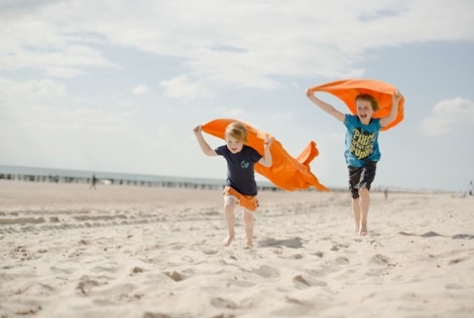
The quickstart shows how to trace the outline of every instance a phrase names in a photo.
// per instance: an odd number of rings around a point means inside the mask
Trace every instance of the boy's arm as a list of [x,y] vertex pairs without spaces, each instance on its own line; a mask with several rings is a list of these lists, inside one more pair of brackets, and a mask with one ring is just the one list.
[[265,167],[271,167],[273,162],[272,157],[270,150],[270,147],[272,143],[272,139],[268,138],[267,138],[264,143],[264,156],[257,162],[260,164]]
[[385,117],[380,119],[380,125],[383,127],[387,126],[391,123],[397,118],[398,112],[398,106],[399,102],[402,97],[402,96],[398,90],[396,90],[393,96],[392,101],[392,107],[391,111],[389,115]]
[[209,145],[204,139],[202,133],[202,128],[200,124],[193,129],[193,131],[204,154],[210,156],[218,156],[214,149],[212,149]]
[[307,89],[306,94],[306,95],[311,101],[317,105],[324,111],[335,118],[341,122],[344,122],[345,118],[345,114],[342,113],[329,104],[324,102],[316,97],[310,90],[311,89]]

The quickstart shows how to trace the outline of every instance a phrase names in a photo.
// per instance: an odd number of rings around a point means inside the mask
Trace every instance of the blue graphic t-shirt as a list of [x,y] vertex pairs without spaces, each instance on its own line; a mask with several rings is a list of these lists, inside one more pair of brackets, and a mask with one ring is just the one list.
[[379,161],[381,155],[378,144],[378,135],[381,128],[380,119],[372,119],[368,125],[363,125],[357,116],[346,114],[345,117],[344,124],[347,128],[346,137],[346,146],[345,153],[346,163],[350,166],[361,167],[366,163],[371,161],[375,162]]
[[231,153],[225,144],[215,149],[215,152],[225,158],[227,162],[227,178],[226,185],[232,187],[241,194],[253,196],[257,195],[257,187],[254,174],[254,164],[259,161],[262,157],[256,150],[249,146],[244,145],[241,151],[235,154]]

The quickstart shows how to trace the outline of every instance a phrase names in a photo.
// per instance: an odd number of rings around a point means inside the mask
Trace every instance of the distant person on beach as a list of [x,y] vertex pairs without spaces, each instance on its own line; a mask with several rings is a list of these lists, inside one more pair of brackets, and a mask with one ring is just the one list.
[[391,113],[386,117],[378,119],[372,117],[375,112],[379,109],[378,102],[374,97],[368,94],[359,94],[355,99],[357,110],[357,115],[347,114],[343,114],[331,105],[324,102],[318,98],[308,89],[306,92],[307,97],[324,111],[338,120],[346,126],[346,141],[345,158],[348,166],[349,178],[349,187],[352,197],[352,205],[356,226],[356,230],[360,236],[364,236],[368,234],[367,225],[367,219],[370,203],[370,196],[369,192],[376,173],[376,165],[379,160],[381,155],[378,144],[378,135],[381,128],[386,126],[393,122],[396,118],[398,113],[398,104],[402,96],[397,90],[393,96]]
[[96,184],[98,180],[95,175],[95,173],[92,177],[91,184],[90,188],[96,189]]
[[226,186],[223,192],[224,198],[224,210],[228,231],[228,235],[223,242],[223,246],[228,246],[235,238],[235,233],[234,228],[235,218],[234,211],[237,203],[243,208],[243,218],[245,227],[247,247],[253,247],[253,232],[254,224],[252,212],[256,211],[258,207],[257,192],[257,187],[254,174],[254,166],[257,162],[263,166],[268,167],[272,166],[272,157],[270,151],[270,147],[272,143],[272,139],[265,140],[264,145],[264,155],[259,154],[255,149],[247,145],[247,128],[241,123],[237,122],[233,122],[227,126],[225,133],[225,138],[226,144],[213,149],[209,145],[203,138],[201,125],[196,126],[193,130],[200,146],[204,154],[210,156],[223,156],[227,162],[227,175]]

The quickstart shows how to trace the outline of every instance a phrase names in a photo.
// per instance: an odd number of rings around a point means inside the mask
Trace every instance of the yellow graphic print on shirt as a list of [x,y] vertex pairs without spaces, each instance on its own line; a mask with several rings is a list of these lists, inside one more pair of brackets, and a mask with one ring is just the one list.
[[353,132],[353,136],[351,142],[350,153],[354,155],[357,159],[362,160],[370,156],[373,152],[374,146],[374,142],[376,137],[374,133],[372,133],[365,131],[360,128],[356,128]]

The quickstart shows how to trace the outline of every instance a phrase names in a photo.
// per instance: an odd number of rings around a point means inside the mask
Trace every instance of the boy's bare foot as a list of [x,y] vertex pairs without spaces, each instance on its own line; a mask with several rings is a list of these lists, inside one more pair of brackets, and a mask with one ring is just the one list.
[[368,232],[367,231],[367,225],[363,225],[365,224],[361,225],[359,232],[359,235],[362,236],[366,236]]
[[[355,230],[356,234],[359,234],[361,225],[360,218],[359,219],[355,219]],[[353,213],[354,215],[354,212]]]
[[251,240],[247,240],[247,247],[249,248],[253,248],[253,241]]
[[228,236],[223,240],[222,244],[225,246],[229,246],[234,239],[234,236],[228,235],[230,236]]

